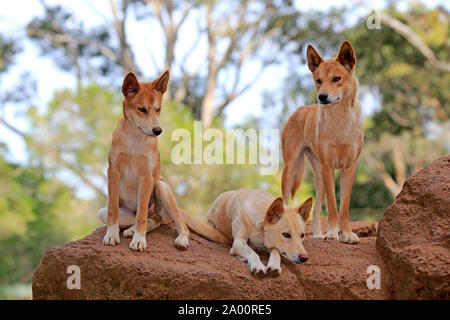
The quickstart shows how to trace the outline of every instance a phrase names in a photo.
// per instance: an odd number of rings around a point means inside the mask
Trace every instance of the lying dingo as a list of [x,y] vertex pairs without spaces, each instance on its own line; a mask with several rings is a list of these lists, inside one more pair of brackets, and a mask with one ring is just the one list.
[[[207,216],[208,223],[214,227],[229,238],[234,240],[230,254],[235,255],[247,262],[252,274],[258,277],[266,275],[277,276],[281,274],[280,259],[280,254],[292,262],[297,264],[305,262],[308,258],[307,252],[303,246],[305,235],[305,222],[309,216],[312,205],[312,198],[307,199],[303,204],[296,208],[286,208],[281,197],[275,199],[272,195],[261,190],[240,189],[236,191],[229,191],[222,194],[214,201],[209,210]],[[270,251],[270,257],[266,268],[255,251],[249,245],[257,249],[265,249]]]

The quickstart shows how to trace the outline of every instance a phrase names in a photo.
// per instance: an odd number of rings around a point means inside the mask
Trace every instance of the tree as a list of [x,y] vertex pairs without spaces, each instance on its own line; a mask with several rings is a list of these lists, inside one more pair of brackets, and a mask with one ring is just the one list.
[[73,190],[64,185],[61,181],[51,178],[46,178],[42,167],[22,166],[8,162],[4,158],[5,149],[2,145],[0,155],[0,286],[15,283],[31,283],[33,272],[46,249],[51,246],[73,240],[90,232],[95,223],[89,214],[90,206],[86,201],[75,200],[73,196]]
[[77,93],[67,89],[56,92],[48,107],[42,113],[33,107],[29,109],[27,116],[31,124],[31,131],[26,134],[28,144],[35,160],[50,171],[59,172],[67,170],[102,198],[106,198],[106,177],[105,173],[107,155],[112,133],[122,113],[120,94],[116,90],[96,85],[90,85],[80,88]]
[[[177,68],[181,73],[172,72],[172,83],[177,86],[167,94],[178,102],[186,101],[186,97],[194,95],[202,98],[189,100],[201,105],[189,105],[195,114],[199,113],[205,127],[209,127],[216,116],[221,116],[226,107],[250,88],[268,66],[277,60],[270,50],[262,50],[267,43],[276,36],[285,19],[285,14],[280,14],[278,10],[292,8],[290,1],[281,1],[277,7],[271,1],[255,0],[222,2],[206,1],[161,1],[157,0],[133,1],[124,0],[120,2],[110,0],[113,19],[88,31],[81,23],[76,29],[66,23],[68,19],[78,19],[61,6],[51,7],[42,2],[46,13],[44,17],[34,19],[27,26],[28,35],[41,47],[43,53],[55,55],[58,67],[76,73],[80,88],[83,78],[111,77],[120,69],[123,75],[130,71],[141,74],[141,68],[137,65],[125,31],[127,21],[133,13],[135,18],[153,21],[160,25],[164,40],[164,66],[156,66],[157,72],[162,71],[162,67],[169,69]],[[191,47],[181,49],[178,57],[176,46],[181,31],[188,18],[195,14],[198,20],[198,41]],[[194,51],[198,54],[203,54],[195,49],[201,39],[206,39],[208,48],[205,58],[207,66],[191,73],[183,66]],[[260,70],[251,81],[243,84],[242,75],[246,62],[253,56],[258,56],[260,62]],[[217,82],[222,75],[232,79],[230,86],[219,86]],[[190,92],[193,86],[192,82],[202,83],[196,87],[204,90]],[[96,74],[93,70],[101,70],[100,74]],[[109,30],[114,30],[114,35]]]

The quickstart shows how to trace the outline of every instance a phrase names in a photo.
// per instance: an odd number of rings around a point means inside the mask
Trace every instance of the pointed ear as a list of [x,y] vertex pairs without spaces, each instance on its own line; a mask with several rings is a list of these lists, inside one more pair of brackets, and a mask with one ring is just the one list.
[[310,197],[302,203],[297,209],[297,212],[301,215],[302,219],[306,222],[309,217],[313,202],[312,197]]
[[312,45],[308,45],[307,52],[307,57],[308,67],[311,72],[314,72],[320,64],[324,61],[323,59],[318,53]]
[[139,89],[139,83],[137,79],[137,78],[133,72],[130,72],[125,76],[122,87],[122,92],[126,99],[127,98],[132,98],[138,93]]
[[345,40],[341,45],[339,52],[336,58],[339,63],[344,66],[347,70],[352,71],[356,63],[356,58],[353,47],[352,46],[349,41]]
[[281,218],[284,213],[284,207],[283,200],[281,197],[277,197],[272,203],[267,211],[265,219],[265,222],[272,224],[274,224],[278,222]]
[[156,80],[153,83],[154,87],[161,93],[165,93],[167,89],[169,78],[169,71],[167,70]]

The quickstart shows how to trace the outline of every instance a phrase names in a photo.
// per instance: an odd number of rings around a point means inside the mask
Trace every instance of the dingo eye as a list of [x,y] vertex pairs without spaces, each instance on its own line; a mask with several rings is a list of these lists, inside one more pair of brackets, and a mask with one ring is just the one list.
[[316,81],[319,85],[320,84],[322,83],[321,79],[317,79]]
[[285,232],[281,234],[286,238],[291,238],[291,234],[287,232]]
[[302,233],[301,236],[302,240],[305,236],[305,233]]
[[342,78],[338,76],[333,78],[333,82],[337,82]]
[[141,107],[137,109],[139,110],[137,111],[143,112],[141,113],[146,113],[147,111],[145,108]]
[[157,107],[156,110],[156,112],[160,112],[161,111],[161,107]]

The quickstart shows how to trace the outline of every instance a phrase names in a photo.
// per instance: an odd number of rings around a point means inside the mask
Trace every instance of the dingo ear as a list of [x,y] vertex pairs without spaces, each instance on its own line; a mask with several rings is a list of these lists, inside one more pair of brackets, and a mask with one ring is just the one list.
[[161,93],[165,93],[166,92],[169,79],[169,71],[167,70],[156,80],[153,83],[154,87]]
[[138,93],[139,89],[139,83],[134,73],[130,72],[125,76],[122,87],[122,92],[126,99],[127,98],[132,98]]
[[323,59],[318,53],[312,45],[308,45],[307,52],[307,57],[308,67],[311,72],[314,72],[317,68],[323,61]]
[[338,56],[337,57],[337,61],[344,66],[347,70],[352,71],[352,70],[356,63],[356,58],[353,47],[352,46],[349,41],[345,40],[341,45]]
[[297,209],[297,212],[301,215],[302,219],[306,222],[309,217],[313,202],[312,197],[310,197],[302,203]]
[[281,197],[277,197],[272,203],[267,211],[265,219],[265,221],[271,224],[274,224],[278,222],[281,218],[284,213],[284,207],[283,200]]

